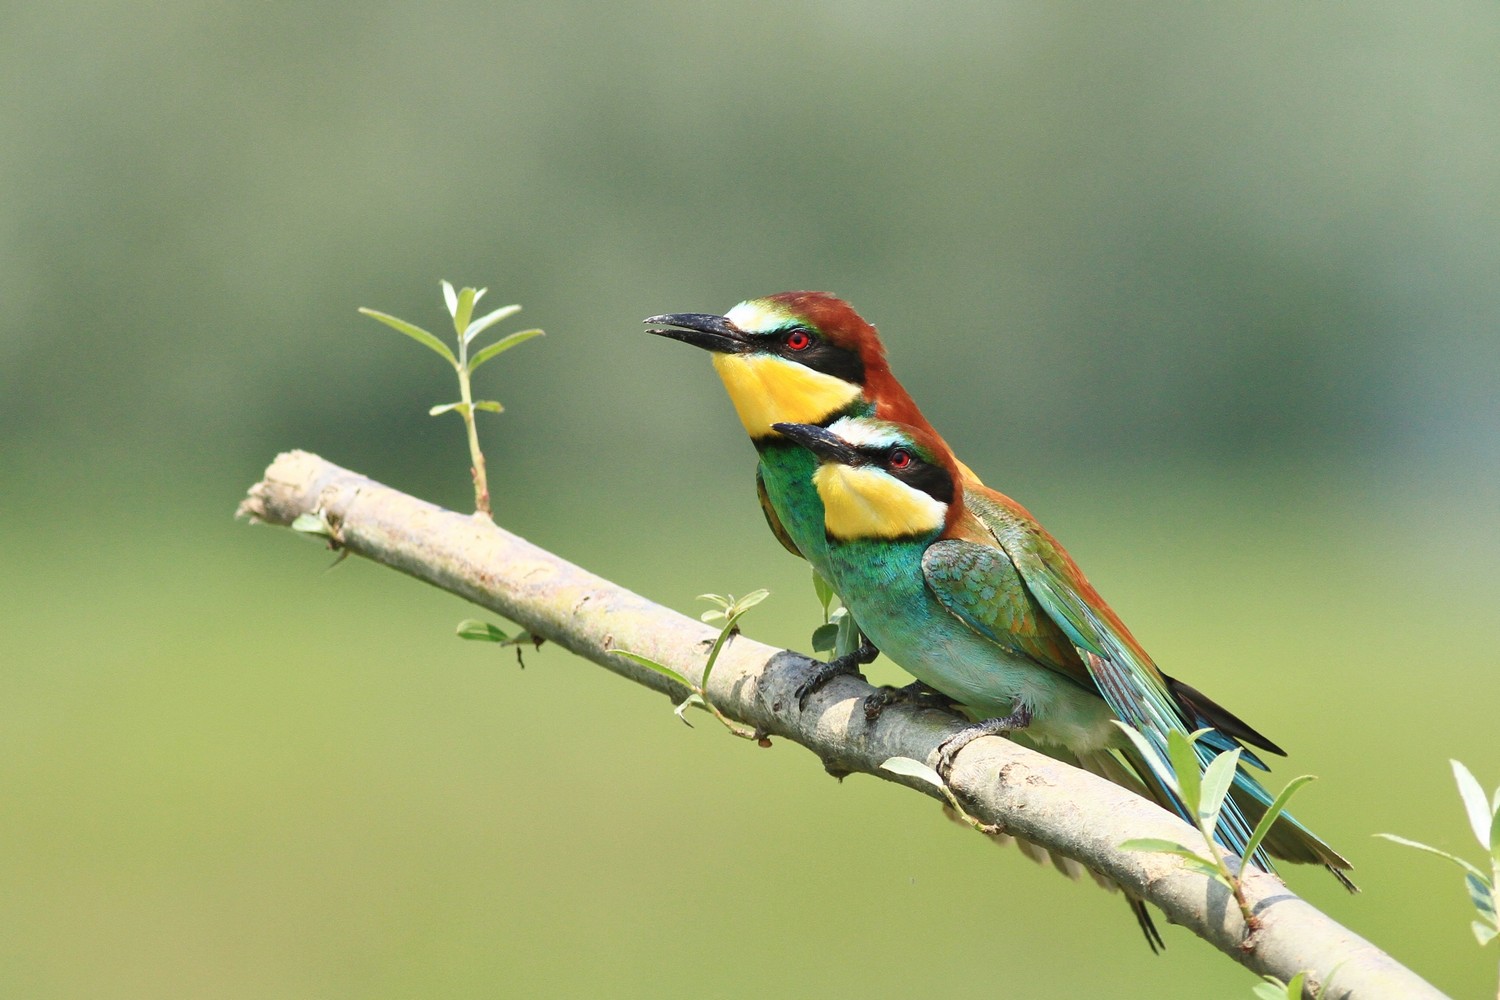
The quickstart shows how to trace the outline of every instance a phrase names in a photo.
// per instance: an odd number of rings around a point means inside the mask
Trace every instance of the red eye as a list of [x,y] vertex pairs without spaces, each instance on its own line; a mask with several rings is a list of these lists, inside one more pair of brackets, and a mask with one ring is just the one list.
[[800,329],[794,329],[785,336],[784,343],[792,351],[803,351],[811,345],[812,339],[807,331]]
[[912,462],[912,457],[910,453],[902,449],[896,449],[890,453],[888,460],[888,464],[892,469],[899,470],[904,469],[910,466]]

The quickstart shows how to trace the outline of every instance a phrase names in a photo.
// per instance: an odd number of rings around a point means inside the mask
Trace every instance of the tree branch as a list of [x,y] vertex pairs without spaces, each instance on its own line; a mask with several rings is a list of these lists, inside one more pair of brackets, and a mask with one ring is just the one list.
[[[1431,985],[1294,894],[1276,877],[1253,870],[1244,877],[1245,894],[1261,926],[1248,943],[1239,909],[1222,885],[1185,869],[1170,855],[1123,851],[1117,846],[1129,838],[1155,837],[1190,845],[1200,843],[1198,832],[1165,811],[1114,784],[1003,739],[981,739],[961,753],[949,784],[973,817],[1083,863],[1146,901],[1254,972],[1288,980],[1301,971],[1309,972],[1309,991],[1331,979],[1330,998],[1442,997]],[[480,605],[577,654],[631,680],[681,701],[688,688],[610,651],[622,648],[649,657],[687,677],[700,678],[707,647],[717,631],[597,577],[476,516],[459,514],[400,493],[304,451],[280,454],[237,511],[257,521],[288,526],[301,514],[319,513],[334,545],[402,571]],[[706,694],[727,716],[810,749],[832,773],[865,772],[941,799],[933,786],[880,769],[891,756],[934,762],[938,744],[963,724],[946,713],[900,705],[887,709],[874,725],[865,723],[861,701],[872,690],[856,678],[838,678],[812,697],[800,714],[793,693],[815,661],[738,636],[725,648],[715,668]]]

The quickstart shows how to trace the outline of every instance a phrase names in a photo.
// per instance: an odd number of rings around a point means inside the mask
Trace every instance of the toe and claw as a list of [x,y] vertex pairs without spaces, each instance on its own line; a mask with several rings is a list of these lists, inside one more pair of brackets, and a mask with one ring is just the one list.
[[862,636],[860,646],[852,652],[818,665],[813,672],[796,690],[795,695],[797,699],[799,710],[805,710],[807,699],[837,676],[849,675],[863,678],[860,667],[873,661],[878,655],[878,649]]
[[1017,730],[1026,728],[1032,722],[1032,713],[1027,705],[1017,702],[1009,716],[987,719],[964,728],[939,745],[938,750],[937,770],[944,780],[948,779],[958,753],[971,742],[984,736],[1005,735]]
[[886,708],[899,704],[907,704],[923,708],[939,708],[951,711],[956,704],[950,698],[919,680],[899,688],[884,686],[864,700],[864,713],[867,724],[875,723]]

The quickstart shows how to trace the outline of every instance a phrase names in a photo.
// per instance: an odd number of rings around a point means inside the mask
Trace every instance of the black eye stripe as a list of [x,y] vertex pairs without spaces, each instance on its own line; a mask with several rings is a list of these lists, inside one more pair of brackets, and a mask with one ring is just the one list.
[[[927,494],[945,505],[952,503],[954,494],[953,480],[944,468],[928,461],[909,448],[897,445],[866,451],[873,463],[885,469],[889,475]],[[899,453],[908,456],[908,464],[900,467],[893,465],[893,458]]]
[[[798,325],[777,331],[774,335],[774,341],[768,346],[771,351],[808,368],[856,385],[863,385],[865,374],[863,361],[858,350],[835,345],[812,328],[804,325]],[[811,339],[804,347],[793,348],[786,341],[799,330]]]

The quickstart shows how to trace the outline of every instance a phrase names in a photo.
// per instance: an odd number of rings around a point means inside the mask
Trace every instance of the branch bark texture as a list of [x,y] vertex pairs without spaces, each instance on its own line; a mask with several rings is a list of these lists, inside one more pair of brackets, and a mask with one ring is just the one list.
[[[1245,893],[1261,927],[1250,938],[1231,894],[1216,882],[1186,870],[1170,855],[1123,851],[1117,846],[1129,838],[1163,838],[1190,846],[1202,843],[1196,831],[1167,812],[1114,784],[1003,739],[988,737],[964,749],[952,771],[950,785],[971,816],[1080,862],[1145,900],[1253,972],[1287,980],[1306,970],[1311,991],[1328,983],[1327,998],[1423,998],[1443,996],[1427,982],[1290,891],[1277,877],[1252,870],[1244,878]],[[707,646],[718,632],[573,565],[478,516],[455,513],[401,493],[306,452],[280,454],[240,507],[239,513],[268,524],[289,525],[301,514],[318,513],[335,544],[465,598],[596,664],[680,701],[688,688],[610,651],[621,648],[652,658],[688,678],[701,678]],[[802,712],[793,693],[814,664],[808,657],[738,637],[720,654],[706,694],[728,716],[811,749],[830,773],[868,773],[941,799],[936,789],[917,779],[901,777],[879,767],[892,756],[935,763],[938,744],[964,724],[951,714],[897,704],[867,725],[861,703],[872,688],[855,678],[837,678],[812,697]]]

